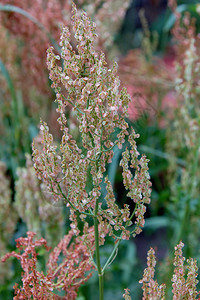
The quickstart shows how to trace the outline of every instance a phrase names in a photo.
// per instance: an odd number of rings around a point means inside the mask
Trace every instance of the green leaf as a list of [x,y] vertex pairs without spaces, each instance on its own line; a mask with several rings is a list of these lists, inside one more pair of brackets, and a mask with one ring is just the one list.
[[[194,4],[181,4],[183,5],[179,5],[176,10],[177,12],[182,13],[186,11],[189,11],[195,13],[196,11],[196,5]],[[164,31],[168,32],[169,31],[170,31],[174,24],[176,20],[176,18],[173,12],[168,19],[164,27]]]
[[124,256],[124,259],[121,260],[120,266],[122,270],[122,280],[124,283],[128,283],[129,279],[130,280],[133,269],[137,262],[137,253],[135,244],[131,242],[129,242],[128,244],[127,242],[127,247],[126,252]]
[[108,172],[108,177],[112,185],[113,186],[114,186],[116,174],[119,164],[119,161],[121,156],[122,150],[117,148],[116,145],[113,150],[114,151],[114,155],[112,160],[112,164],[109,165]]
[[14,101],[16,101],[16,97],[15,90],[12,80],[7,69],[1,60],[0,61],[0,70],[5,79],[6,79],[7,83],[11,96],[12,97]]
[[76,300],[85,300],[85,297],[80,295],[80,296],[77,297]]
[[146,219],[145,222],[144,228],[146,229],[147,228],[154,229],[154,230],[158,229],[162,227],[169,227],[174,225],[171,223],[169,218],[164,216],[156,216],[158,217],[154,217]]

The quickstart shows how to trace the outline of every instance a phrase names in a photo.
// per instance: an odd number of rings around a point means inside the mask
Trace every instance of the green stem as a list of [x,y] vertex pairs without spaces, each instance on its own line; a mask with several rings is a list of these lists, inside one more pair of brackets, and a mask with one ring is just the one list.
[[97,219],[98,207],[98,199],[96,202],[94,217],[93,219],[94,219],[95,238],[95,246],[96,262],[98,274],[99,282],[99,300],[103,300],[103,274],[100,261],[99,241],[98,221]]
[[99,299],[102,300],[103,300],[104,297],[103,292],[103,287],[104,289],[103,282],[103,273],[101,274],[99,274]]

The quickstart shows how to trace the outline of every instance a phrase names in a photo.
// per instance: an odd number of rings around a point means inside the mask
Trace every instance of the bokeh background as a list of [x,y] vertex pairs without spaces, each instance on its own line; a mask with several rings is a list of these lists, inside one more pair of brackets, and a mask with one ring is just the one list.
[[[152,184],[152,199],[147,211],[144,230],[137,238],[122,243],[117,257],[108,270],[105,276],[105,300],[122,299],[123,288],[129,288],[134,299],[141,299],[141,285],[137,282],[141,279],[146,263],[146,254],[150,247],[155,247],[158,262],[156,275],[159,282],[165,282],[170,295],[170,279],[174,247],[181,239],[185,243],[184,254],[196,258],[199,265],[200,259],[199,243],[200,235],[200,130],[200,90],[199,86],[200,50],[199,38],[200,24],[200,4],[196,1],[133,0],[135,1],[107,0],[102,1],[76,0],[77,8],[84,9],[97,25],[98,38],[97,49],[104,52],[109,66],[115,59],[118,63],[118,75],[121,81],[121,85],[126,87],[132,99],[129,109],[129,123],[140,136],[137,142],[140,153],[145,153],[150,160],[149,167]],[[46,51],[49,46],[53,46],[59,54],[59,40],[62,24],[67,25],[70,29],[71,0],[19,0],[2,0],[0,4],[0,180],[0,256],[15,249],[15,239],[26,234],[27,230],[35,231],[38,238],[42,236],[47,239],[48,244],[54,247],[69,229],[68,210],[62,204],[54,205],[35,175],[31,157],[31,142],[39,133],[38,125],[41,118],[48,122],[51,131],[57,141],[61,138],[57,122],[55,98],[48,75],[46,63]],[[0,300],[13,299],[13,285],[20,282],[21,271],[19,263],[14,259],[0,265]],[[123,150],[116,149],[113,161],[107,172],[115,189],[118,205],[129,204],[132,210],[134,206],[126,196],[119,164]],[[80,289],[78,300],[97,300],[98,279],[96,274]],[[76,119],[69,109],[68,115],[70,130],[74,137],[79,140]],[[102,249],[102,259],[109,253],[111,245],[108,244]],[[45,260],[41,251],[40,268],[44,268]]]

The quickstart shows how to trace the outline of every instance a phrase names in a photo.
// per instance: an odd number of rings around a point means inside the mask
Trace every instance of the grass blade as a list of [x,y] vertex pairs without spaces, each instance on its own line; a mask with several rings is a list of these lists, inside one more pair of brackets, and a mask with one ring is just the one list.
[[11,78],[9,74],[7,69],[1,60],[0,58],[0,70],[2,74],[6,80],[10,93],[14,101],[16,101],[16,96],[14,86]]

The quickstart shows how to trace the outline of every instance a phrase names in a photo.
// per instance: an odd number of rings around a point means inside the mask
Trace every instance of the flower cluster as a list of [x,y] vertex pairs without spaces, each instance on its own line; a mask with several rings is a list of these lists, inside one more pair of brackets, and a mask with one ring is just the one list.
[[131,298],[129,294],[129,289],[125,289],[125,293],[123,294],[123,298],[126,300],[131,300]]
[[[60,60],[60,56],[53,54],[53,47],[48,50],[47,62],[53,87],[56,92],[58,106],[57,111],[60,115],[58,119],[62,133],[60,148],[55,145],[46,123],[42,121],[40,127],[42,138],[43,149],[39,150],[33,145],[34,164],[38,177],[47,185],[49,190],[57,200],[61,198],[67,202],[72,212],[80,213],[81,218],[85,220],[87,216],[97,217],[103,237],[108,231],[110,235],[114,235],[116,231],[121,231],[123,239],[128,239],[130,235],[126,227],[131,225],[131,221],[135,213],[137,229],[133,230],[134,234],[140,233],[140,229],[144,224],[143,216],[145,211],[144,204],[149,202],[151,184],[149,178],[147,160],[144,155],[139,161],[134,139],[138,136],[133,132],[129,138],[131,158],[131,167],[136,170],[133,179],[128,166],[128,148],[124,153],[121,163],[125,186],[129,191],[129,195],[136,204],[136,209],[131,217],[127,204],[123,209],[119,209],[115,203],[114,194],[108,178],[104,180],[107,185],[107,209],[104,210],[99,200],[102,194],[101,185],[106,169],[106,165],[112,161],[114,147],[122,148],[126,136],[129,135],[128,124],[125,120],[130,99],[125,89],[119,90],[120,81],[116,75],[117,71],[116,63],[111,69],[107,69],[104,55],[97,52],[94,47],[96,38],[95,24],[89,21],[85,13],[79,13],[74,5],[72,23],[77,44],[75,49],[70,42],[70,33],[68,28],[64,27],[61,36],[61,57],[63,61],[63,68],[56,63]],[[78,145],[69,132],[66,111],[67,106],[71,106],[75,112],[79,123],[82,145]],[[92,174],[92,187],[89,192],[88,174]],[[127,185],[127,177],[130,177]],[[122,112],[118,113],[120,108]]]
[[[79,286],[85,283],[92,275],[91,271],[94,267],[91,258],[93,254],[94,250],[94,231],[92,227],[88,231],[84,230],[86,235],[79,236],[74,239],[75,231],[71,230],[60,242],[56,248],[52,251],[49,257],[49,260],[47,264],[48,270],[47,274],[52,277],[54,281],[54,285],[56,289],[65,291],[67,295],[67,299],[76,299],[77,293]],[[60,262],[60,255],[63,255],[64,258],[62,262]],[[56,277],[56,284],[55,282]]]
[[[17,1],[3,0],[0,4],[10,4],[18,7],[22,9],[38,22],[41,26],[39,26],[31,20],[16,12],[1,13],[1,22],[8,31],[10,33],[16,38],[22,41],[23,45],[21,52],[21,58],[23,65],[21,69],[19,81],[22,89],[27,93],[27,86],[36,85],[40,92],[47,93],[48,89],[47,78],[45,70],[45,52],[49,44],[49,39],[47,33],[48,31],[56,41],[59,37],[59,25],[65,23],[65,14],[70,11],[70,6],[69,1],[61,1],[59,0],[43,1],[38,0],[34,1]],[[42,25],[46,32],[40,28]]]
[[[184,263],[185,259],[182,254],[182,249],[184,245],[181,241],[175,248],[174,268],[174,272],[171,280],[172,282],[172,288],[173,300],[185,299],[186,300],[195,300],[198,294],[196,287],[198,283],[197,276],[198,276],[197,269],[198,271],[197,265],[197,261],[191,258],[187,260],[187,264]],[[152,248],[148,251],[147,258],[147,267],[144,271],[143,278],[139,281],[142,285],[143,293],[143,300],[162,300],[169,299],[165,297],[165,288],[166,288],[165,284],[158,285],[158,281],[154,280],[156,260],[155,256],[155,252]],[[128,289],[126,289],[123,297],[128,300],[131,300]]]
[[[20,299],[32,299],[30,298],[46,300],[49,299],[56,300],[61,299],[72,300],[76,299],[78,287],[82,284],[91,276],[92,265],[90,261],[90,256],[93,251],[93,244],[90,245],[90,252],[80,236],[73,241],[74,232],[70,231],[59,243],[50,254],[47,266],[47,274],[45,275],[42,271],[38,271],[37,266],[37,261],[38,253],[36,252],[36,248],[43,246],[49,251],[46,240],[42,238],[35,241],[33,239],[36,233],[32,232],[27,232],[27,238],[20,238],[16,240],[17,246],[21,253],[12,252],[7,254],[2,258],[2,262],[4,262],[10,257],[14,257],[20,260],[23,271],[22,276],[22,287],[20,287],[16,284],[14,288],[15,290],[15,300]],[[67,293],[65,297],[58,296],[55,291],[63,290]],[[62,255],[62,261],[58,260]],[[89,232],[88,235],[92,233],[93,232]]]
[[[49,94],[49,88],[47,80],[47,76],[45,62],[45,53],[50,43],[55,43],[59,40],[60,30],[60,25],[70,26],[70,15],[72,3],[72,0],[68,0],[64,1],[60,0],[34,0],[36,1],[24,0],[20,1],[14,0],[5,0],[1,1],[1,5],[13,5],[20,9],[22,9],[28,17],[22,15],[18,12],[4,12],[0,14],[1,23],[8,31],[15,40],[16,44],[21,43],[20,52],[12,48],[12,56],[17,60],[19,55],[22,63],[22,67],[20,71],[20,78],[17,79],[27,98],[31,86],[36,86],[40,93]],[[123,1],[123,5],[120,0],[115,1],[111,0],[102,1],[102,4],[97,1],[84,1],[78,0],[77,3],[78,7],[86,10],[96,23],[98,31],[100,37],[97,42],[97,47],[105,50],[112,45],[114,33],[118,30],[130,2],[130,0]],[[1,47],[1,57],[3,57],[4,47]],[[7,57],[4,62],[6,64]]]
[[[92,19],[93,19],[97,26],[97,32],[99,37],[98,40],[98,46],[100,46],[100,49],[107,52],[109,58],[109,52],[106,51],[112,46],[114,39],[115,34],[119,29],[126,12],[131,2],[130,0],[124,0],[123,2],[119,0],[108,0],[104,1],[100,4],[99,0],[93,1],[87,1],[83,8]],[[80,4],[82,2],[79,0]]]
[[164,300],[165,292],[165,285],[163,284],[159,286],[157,282],[157,281],[154,280],[155,269],[156,261],[155,256],[155,252],[152,247],[148,252],[147,257],[147,266],[148,266],[144,271],[143,277],[141,281],[140,279],[140,283],[142,283],[143,295],[143,300],[147,299],[150,300]]
[[14,299],[29,299],[33,296],[35,298],[41,299],[45,299],[45,294],[48,295],[53,290],[51,286],[50,278],[45,278],[44,274],[38,272],[36,267],[37,255],[35,248],[44,245],[47,250],[48,248],[45,240],[41,238],[41,239],[34,242],[33,239],[35,233],[31,232],[27,232],[27,238],[20,238],[16,240],[17,244],[16,247],[21,251],[25,250],[21,254],[14,252],[8,253],[0,260],[4,262],[11,256],[15,257],[20,260],[22,268],[24,272],[22,280],[23,284],[23,288],[18,288],[17,283],[14,287],[16,296]]
[[[149,179],[150,177],[148,171],[148,161],[144,155],[139,160],[138,157],[139,153],[137,150],[135,139],[140,136],[133,131],[129,138],[129,142],[131,146],[130,155],[128,149],[122,154],[122,159],[120,163],[122,167],[123,171],[122,176],[123,174],[123,180],[125,188],[129,191],[127,195],[136,203],[135,211],[134,211],[136,219],[135,223],[136,225],[133,235],[139,234],[142,230],[141,228],[143,227],[145,222],[144,217],[144,213],[146,212],[146,208],[145,204],[149,204],[150,202],[151,189],[150,188],[151,185]],[[129,168],[129,160],[131,164],[130,167],[135,169],[134,179],[131,172]]]
[[185,279],[185,270],[184,263],[185,259],[182,254],[182,249],[184,245],[181,241],[175,248],[175,254],[174,263],[175,269],[174,274],[172,280],[173,283],[172,286],[173,287],[172,292],[174,296],[173,299],[175,300],[182,299],[186,299],[190,300],[195,299],[198,293],[196,289],[196,284],[197,286],[198,281],[196,278],[198,274],[197,271],[198,269],[196,260],[195,260],[191,258],[187,260],[187,271],[188,269],[187,275],[187,279]]
[[36,232],[39,237],[43,236],[51,245],[51,246],[55,246],[60,240],[63,235],[62,229],[64,224],[64,218],[63,205],[56,206],[51,202],[53,202],[52,195],[44,190],[44,188],[37,178],[35,172],[31,158],[28,154],[26,160],[26,167],[22,168],[18,168],[17,173],[18,178],[15,183],[15,200],[14,205],[19,216],[25,223],[27,227],[28,231]]

